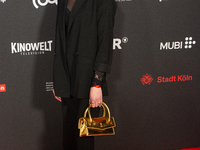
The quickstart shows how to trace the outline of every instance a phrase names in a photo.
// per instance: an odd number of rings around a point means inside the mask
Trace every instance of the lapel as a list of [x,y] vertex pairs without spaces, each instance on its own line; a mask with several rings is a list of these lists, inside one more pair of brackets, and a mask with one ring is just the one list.
[[74,5],[70,14],[68,25],[68,30],[66,31],[69,31],[73,22],[75,17],[77,13],[84,1],[85,0],[76,0],[75,4]]

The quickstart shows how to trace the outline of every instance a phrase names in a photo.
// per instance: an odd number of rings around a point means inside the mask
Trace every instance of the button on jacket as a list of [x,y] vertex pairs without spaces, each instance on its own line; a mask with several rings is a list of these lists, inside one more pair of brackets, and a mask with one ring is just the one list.
[[[54,88],[56,96],[69,98],[71,95],[78,98],[88,98],[91,85],[91,79],[94,75],[94,71],[99,71],[109,73],[111,65],[113,51],[112,47],[113,43],[113,34],[114,18],[116,10],[116,4],[115,0],[76,0],[76,1],[70,14],[68,24],[66,29],[65,26],[65,13],[67,5],[67,0],[58,0],[57,15],[56,32],[55,45],[54,68],[53,74],[54,82]],[[102,89],[104,97],[108,94],[107,89],[106,76],[103,81]]]

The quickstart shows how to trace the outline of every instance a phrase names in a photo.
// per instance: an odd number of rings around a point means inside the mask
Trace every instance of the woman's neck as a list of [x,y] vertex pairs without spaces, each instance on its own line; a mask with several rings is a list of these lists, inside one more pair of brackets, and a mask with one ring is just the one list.
[[74,5],[76,1],[77,0],[68,0],[67,8],[71,11],[72,11]]

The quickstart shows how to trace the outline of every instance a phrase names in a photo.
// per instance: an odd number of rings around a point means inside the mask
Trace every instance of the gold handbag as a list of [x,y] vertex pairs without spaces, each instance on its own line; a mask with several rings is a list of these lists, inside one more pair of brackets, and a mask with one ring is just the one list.
[[[110,111],[107,105],[103,102],[102,104],[103,112],[103,117],[91,118],[90,107],[91,109],[91,103],[85,111],[84,116],[85,117],[80,118],[78,123],[78,127],[80,130],[80,137],[91,136],[109,135],[115,135],[114,128],[116,125],[113,117],[110,117]],[[105,108],[107,109],[108,117],[105,117]],[[86,118],[87,112],[89,117],[90,118]]]

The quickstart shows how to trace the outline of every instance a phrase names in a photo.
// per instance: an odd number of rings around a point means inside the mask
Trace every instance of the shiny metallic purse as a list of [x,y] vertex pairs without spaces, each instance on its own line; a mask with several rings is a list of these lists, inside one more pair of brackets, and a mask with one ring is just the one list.
[[[113,135],[115,134],[114,128],[116,125],[113,117],[110,117],[110,111],[107,105],[103,102],[102,104],[103,112],[103,117],[92,118],[90,113],[91,103],[85,111],[84,116],[85,117],[80,118],[78,123],[78,127],[80,130],[80,137],[91,136],[111,135]],[[106,111],[105,113],[105,108],[107,109],[108,117],[105,117]],[[87,114],[88,113],[89,118],[86,118]]]

